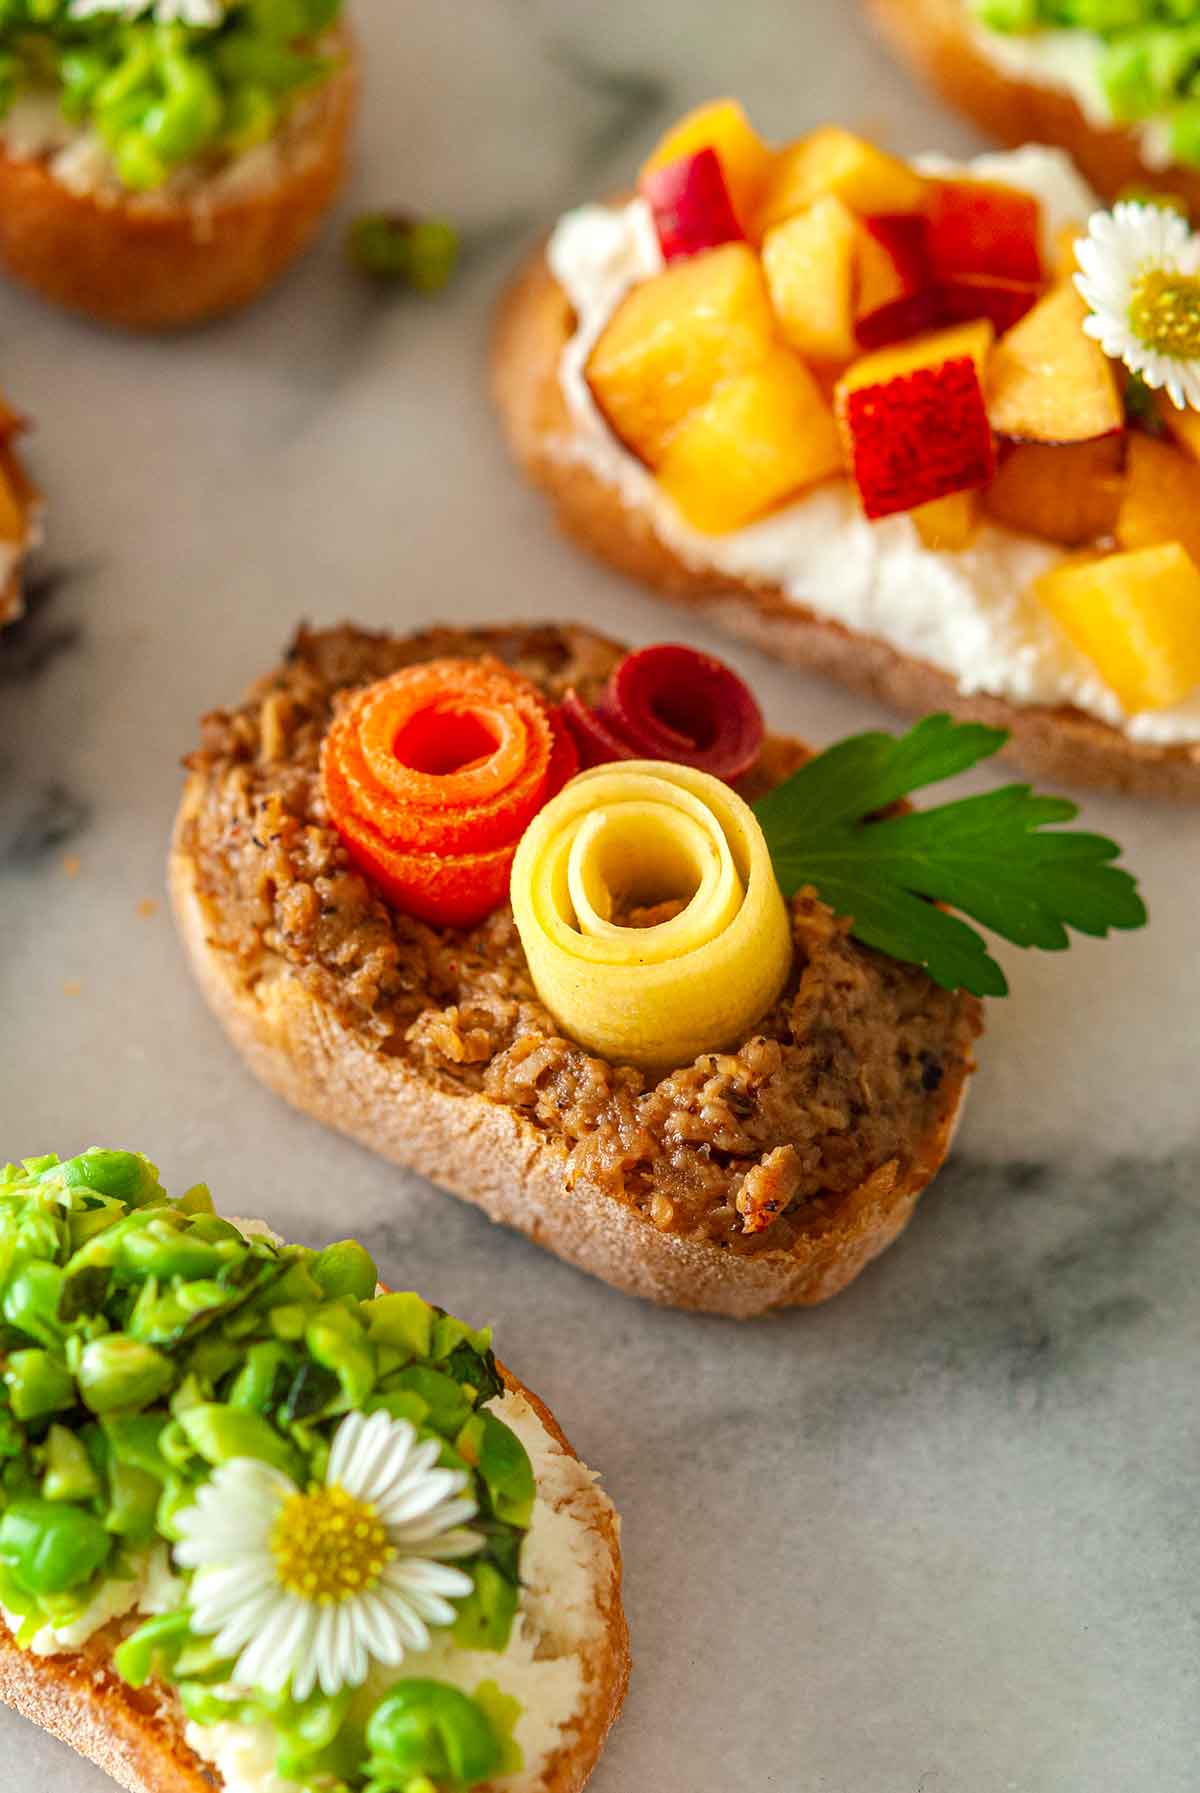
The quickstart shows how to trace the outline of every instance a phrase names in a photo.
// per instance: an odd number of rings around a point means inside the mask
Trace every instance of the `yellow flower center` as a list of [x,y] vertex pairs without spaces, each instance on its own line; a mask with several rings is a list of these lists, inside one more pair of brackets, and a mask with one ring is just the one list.
[[271,1532],[270,1545],[279,1582],[287,1590],[319,1605],[335,1604],[373,1590],[395,1553],[374,1507],[352,1496],[340,1487],[316,1487],[289,1497],[282,1505]]
[[1200,359],[1200,277],[1176,273],[1159,268],[1150,268],[1139,277],[1133,288],[1129,318],[1133,332],[1143,344],[1161,354],[1187,359]]

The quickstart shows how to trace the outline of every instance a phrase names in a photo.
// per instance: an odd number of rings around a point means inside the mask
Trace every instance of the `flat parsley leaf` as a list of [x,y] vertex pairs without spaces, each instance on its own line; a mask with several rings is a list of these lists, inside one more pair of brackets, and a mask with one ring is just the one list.
[[933,714],[899,737],[876,731],[845,739],[807,763],[755,805],[785,898],[810,885],[832,909],[852,918],[855,937],[901,961],[922,965],[937,984],[981,996],[1007,994],[1007,980],[979,933],[968,922],[934,905],[946,903],[1002,937],[1023,946],[1060,951],[1069,945],[1068,927],[1095,936],[1144,925],[1148,917],[1133,876],[1112,864],[1121,851],[1115,842],[1096,834],[1045,830],[1076,818],[1078,807],[1066,799],[1036,795],[1028,785],[1013,785],[918,812],[874,819],[907,794],[960,773],[998,751],[1008,737],[1005,731]]

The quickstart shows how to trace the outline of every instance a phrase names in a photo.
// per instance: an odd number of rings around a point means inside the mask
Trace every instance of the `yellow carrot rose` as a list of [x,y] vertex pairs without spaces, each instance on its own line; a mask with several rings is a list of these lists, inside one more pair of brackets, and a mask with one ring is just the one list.
[[[565,1033],[602,1057],[660,1073],[740,1040],[773,1004],[787,979],[792,951],[789,919],[760,826],[747,804],[720,780],[682,765],[655,761],[628,761],[595,768],[576,777],[532,821],[518,847],[512,871],[510,900],[537,993]],[[627,925],[633,911],[651,925]],[[655,922],[652,913],[662,905],[666,918]]]

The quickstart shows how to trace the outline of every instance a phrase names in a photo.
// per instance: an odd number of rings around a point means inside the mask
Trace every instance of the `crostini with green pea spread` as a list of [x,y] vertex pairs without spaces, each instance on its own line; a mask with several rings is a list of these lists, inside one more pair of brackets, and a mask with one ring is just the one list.
[[629,1669],[616,1515],[544,1406],[494,1358],[489,1337],[411,1293],[384,1292],[367,1250],[350,1240],[316,1251],[285,1245],[261,1223],[220,1219],[203,1185],[172,1201],[145,1156],[93,1148],[68,1161],[33,1157],[0,1172],[0,1698],[88,1756],[131,1793],[577,1793],[587,1780],[623,1698]]
[[354,48],[341,18],[344,0],[0,0],[0,268],[45,298],[113,326],[158,330],[194,324],[245,305],[278,278],[311,240],[340,183],[357,90]]

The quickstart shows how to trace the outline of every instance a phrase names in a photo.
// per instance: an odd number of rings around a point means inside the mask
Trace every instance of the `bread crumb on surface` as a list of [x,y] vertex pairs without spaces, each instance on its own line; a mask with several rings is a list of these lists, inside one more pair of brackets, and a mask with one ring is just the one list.
[[67,877],[74,878],[79,874],[81,867],[81,860],[79,854],[70,853],[63,856],[61,869]]
[[145,919],[153,918],[158,912],[160,906],[157,899],[147,897],[140,900],[137,905],[137,912],[140,918]]

